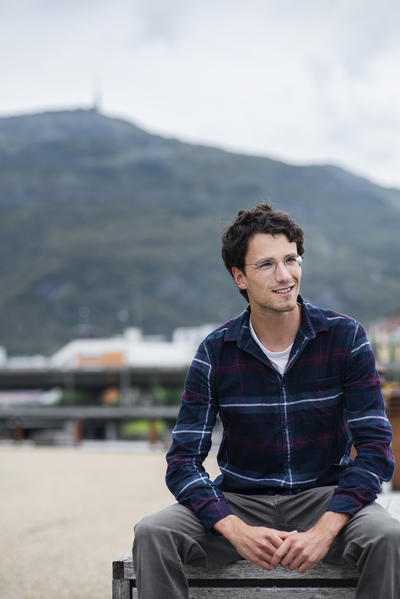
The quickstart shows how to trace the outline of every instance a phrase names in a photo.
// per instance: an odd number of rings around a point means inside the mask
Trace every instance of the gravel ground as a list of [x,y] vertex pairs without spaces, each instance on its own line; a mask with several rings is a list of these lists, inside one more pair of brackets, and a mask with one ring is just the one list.
[[[2,505],[0,515],[0,599],[111,599],[111,564],[114,559],[130,552],[133,534],[133,524],[143,516],[169,504],[174,500],[164,484],[165,460],[161,450],[138,453],[126,450],[106,451],[100,448],[32,448],[24,446],[0,446],[0,489]],[[400,519],[400,493],[392,493],[388,486],[379,501]],[[210,457],[206,466],[211,475],[216,475],[215,457]]]
[[164,484],[165,460],[162,451],[139,453],[118,453],[99,450],[13,447],[0,447],[0,493],[1,499],[0,522],[0,599],[109,599],[111,595],[111,563],[115,559],[131,551],[134,523],[143,516],[170,504],[174,499]]

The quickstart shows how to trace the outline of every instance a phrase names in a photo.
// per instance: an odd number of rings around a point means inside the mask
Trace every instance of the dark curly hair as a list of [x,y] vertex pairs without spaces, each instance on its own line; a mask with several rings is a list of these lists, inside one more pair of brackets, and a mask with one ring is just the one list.
[[[248,210],[240,210],[232,224],[223,232],[222,239],[222,248],[221,252],[224,263],[228,271],[232,275],[232,268],[236,267],[244,272],[245,268],[245,258],[247,251],[250,238],[257,233],[265,233],[273,235],[283,234],[288,238],[289,242],[295,242],[297,246],[297,252],[302,257],[304,253],[304,238],[302,228],[294,222],[292,218],[285,212],[278,210],[274,210],[268,203],[260,203],[255,208]],[[246,289],[239,292],[248,300]]]

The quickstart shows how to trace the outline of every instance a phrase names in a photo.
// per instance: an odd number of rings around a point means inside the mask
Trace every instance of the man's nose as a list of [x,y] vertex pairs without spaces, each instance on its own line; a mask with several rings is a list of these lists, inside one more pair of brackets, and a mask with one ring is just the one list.
[[281,261],[277,263],[275,271],[275,277],[277,281],[287,280],[291,278],[291,276],[288,270],[283,261]]

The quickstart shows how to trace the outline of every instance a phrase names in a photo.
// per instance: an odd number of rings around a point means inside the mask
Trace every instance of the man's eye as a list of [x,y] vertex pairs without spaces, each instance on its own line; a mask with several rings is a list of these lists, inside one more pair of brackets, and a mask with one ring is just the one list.
[[257,265],[257,268],[263,269],[267,269],[272,267],[273,263],[269,261],[265,261]]
[[286,258],[285,262],[289,264],[292,264],[297,263],[297,257],[295,256],[290,256]]

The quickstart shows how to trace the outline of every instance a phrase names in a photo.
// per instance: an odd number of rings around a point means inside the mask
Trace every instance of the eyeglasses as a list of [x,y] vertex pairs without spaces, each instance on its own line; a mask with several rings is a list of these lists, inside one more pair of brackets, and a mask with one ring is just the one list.
[[280,263],[282,263],[287,271],[291,272],[295,272],[301,267],[302,263],[302,257],[298,255],[287,255],[282,261],[276,261],[269,258],[261,259],[255,263],[245,264],[245,266],[254,266],[256,270],[264,273],[269,275],[275,273],[277,268]]

